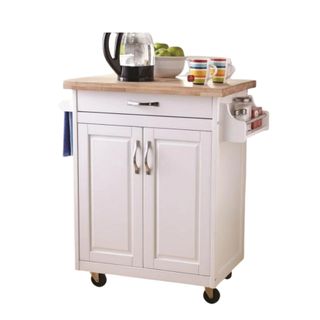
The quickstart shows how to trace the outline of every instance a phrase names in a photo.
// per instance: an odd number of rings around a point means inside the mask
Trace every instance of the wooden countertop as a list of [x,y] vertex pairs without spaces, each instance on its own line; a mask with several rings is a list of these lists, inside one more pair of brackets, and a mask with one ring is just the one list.
[[256,87],[256,81],[252,80],[235,80],[231,79],[225,84],[218,84],[205,86],[199,85],[194,85],[186,80],[185,79],[159,78],[152,82],[121,82],[117,80],[116,76],[112,75],[103,75],[99,76],[87,77],[75,79],[65,80],[63,86],[66,89],[80,90],[103,91],[130,92],[142,93],[165,94],[179,95],[202,96],[222,97],[248,89]]

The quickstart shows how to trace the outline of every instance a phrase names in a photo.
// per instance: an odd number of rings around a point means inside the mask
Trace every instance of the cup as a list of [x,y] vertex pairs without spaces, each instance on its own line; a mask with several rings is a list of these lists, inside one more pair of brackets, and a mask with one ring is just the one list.
[[209,59],[208,63],[209,73],[209,78],[213,80],[211,81],[214,83],[225,83],[232,76],[235,71],[235,67],[231,64],[231,59],[227,58],[219,57],[214,57]]
[[[209,59],[208,58],[204,58],[198,57],[200,58],[188,58],[187,61],[189,66],[188,81],[193,83],[194,84],[198,85],[202,85],[206,84],[208,79],[209,73],[208,63]],[[213,75],[214,76],[218,70],[215,66],[210,66],[210,69]]]

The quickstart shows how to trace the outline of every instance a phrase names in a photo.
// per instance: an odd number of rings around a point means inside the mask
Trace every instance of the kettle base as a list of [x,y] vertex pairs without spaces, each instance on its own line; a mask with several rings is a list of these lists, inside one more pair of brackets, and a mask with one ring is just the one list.
[[119,82],[120,81],[127,82],[143,82],[154,81],[154,66],[121,66],[121,73],[118,77]]

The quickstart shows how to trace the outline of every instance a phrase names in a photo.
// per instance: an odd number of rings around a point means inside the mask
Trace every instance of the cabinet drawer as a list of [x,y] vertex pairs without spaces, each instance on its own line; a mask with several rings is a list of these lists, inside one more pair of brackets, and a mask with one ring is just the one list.
[[[114,113],[144,115],[167,116],[187,117],[196,118],[212,118],[212,97],[203,97],[187,96],[148,94],[127,93],[113,92],[85,91],[78,91],[78,111],[89,112]],[[146,104],[152,102],[158,106],[146,105],[138,105],[140,104]]]

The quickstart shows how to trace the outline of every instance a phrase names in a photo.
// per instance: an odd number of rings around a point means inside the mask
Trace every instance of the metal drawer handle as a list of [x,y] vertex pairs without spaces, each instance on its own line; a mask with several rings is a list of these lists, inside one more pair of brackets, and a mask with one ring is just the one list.
[[141,148],[141,144],[139,140],[137,140],[135,146],[133,158],[133,162],[135,173],[138,174],[140,173],[140,168],[137,164],[136,160],[136,156],[138,148]]
[[129,106],[148,106],[159,107],[160,103],[155,101],[151,102],[142,102],[132,101],[128,101],[127,104]]
[[151,175],[151,168],[148,163],[148,157],[149,149],[151,149],[151,141],[148,141],[147,144],[144,160],[144,161],[146,172],[147,175]]

